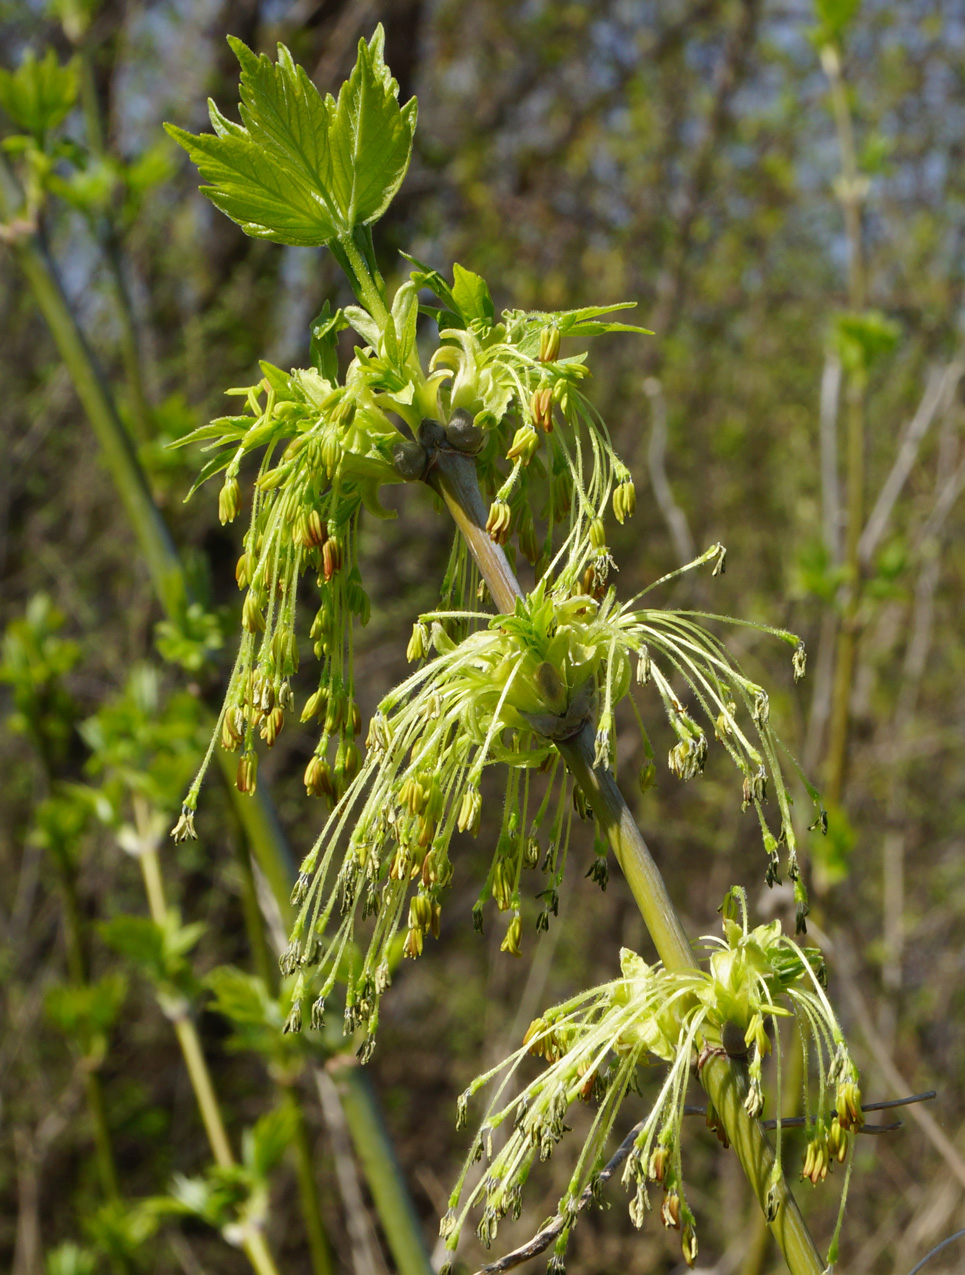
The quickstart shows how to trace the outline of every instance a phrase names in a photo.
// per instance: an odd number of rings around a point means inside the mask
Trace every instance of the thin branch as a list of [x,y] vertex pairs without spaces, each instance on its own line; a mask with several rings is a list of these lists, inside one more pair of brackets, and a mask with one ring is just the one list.
[[932,369],[920,404],[914,416],[906,428],[892,468],[883,486],[859,540],[858,555],[862,566],[868,565],[885,531],[896,502],[914,466],[923,440],[933,420],[943,406],[947,407],[956,386],[965,372],[965,365],[954,361],[942,371]]
[[832,565],[840,564],[842,557],[842,519],[840,489],[838,475],[838,446],[837,423],[842,377],[841,361],[835,353],[827,352],[821,379],[819,422],[820,464],[823,538]]
[[[475,1275],[495,1275],[519,1265],[545,1251],[561,1233],[566,1221],[560,1214],[556,1214],[529,1241],[492,1263],[483,1266]],[[604,1186],[628,1156],[636,1139],[646,1124],[646,1118],[633,1126],[591,1186],[585,1188],[576,1204],[577,1211],[582,1211],[594,1198],[600,1187]]]
[[963,1228],[953,1234],[934,1247],[912,1270],[908,1275],[917,1275],[929,1261],[952,1242],[965,1236],[965,1228]]
[[[897,1089],[908,1088],[885,1043],[875,1028],[867,1005],[857,985],[855,974],[856,961],[848,938],[839,931],[833,941],[819,932],[809,917],[809,926],[821,945],[834,953],[840,970],[842,991],[849,1004],[857,1026],[865,1038],[873,1062],[890,1085]],[[911,1114],[958,1181],[965,1187],[965,1160],[931,1114],[923,1108],[915,1106]]]
[[648,470],[654,497],[672,536],[679,562],[685,564],[693,561],[696,556],[694,541],[685,515],[675,500],[667,476],[665,464],[667,436],[667,409],[661,383],[656,377],[647,377],[642,388],[650,401],[652,425],[647,457]]
[[313,1074],[328,1134],[341,1196],[351,1255],[351,1268],[355,1275],[382,1275],[384,1266],[379,1257],[352,1152],[346,1119],[335,1083],[324,1068],[314,1068]]

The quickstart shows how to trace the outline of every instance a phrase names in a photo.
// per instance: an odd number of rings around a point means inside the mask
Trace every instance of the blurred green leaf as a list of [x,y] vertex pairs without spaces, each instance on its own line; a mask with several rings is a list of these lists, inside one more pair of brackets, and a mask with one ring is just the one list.
[[159,653],[166,662],[176,664],[190,672],[197,672],[210,662],[214,653],[221,649],[224,644],[224,631],[220,617],[206,610],[200,603],[191,603],[179,620],[162,620],[155,627],[155,641]]
[[271,1172],[280,1162],[293,1138],[295,1114],[291,1106],[286,1104],[263,1115],[252,1128],[245,1130],[242,1137],[242,1156],[244,1163],[256,1181],[266,1182]]
[[101,923],[97,928],[105,942],[135,965],[161,992],[178,994],[190,997],[196,993],[197,985],[191,966],[186,957],[207,928],[203,923],[182,924],[177,909],[169,909],[163,927],[149,918],[122,915]]
[[63,121],[74,105],[78,92],[78,73],[76,61],[72,60],[61,66],[52,47],[48,47],[40,61],[32,50],[28,50],[19,68],[13,72],[0,69],[0,107],[18,125],[32,135],[38,146],[43,146],[47,133]]
[[819,23],[816,39],[821,43],[839,43],[861,7],[861,0],[815,0],[816,15]]
[[123,974],[113,973],[85,985],[57,984],[50,986],[45,993],[44,1008],[49,1021],[66,1036],[73,1040],[83,1055],[99,1057],[103,1055],[108,1034],[119,1016],[127,994],[127,981]]
[[893,351],[898,341],[901,330],[899,325],[878,310],[868,310],[861,313],[846,313],[836,316],[832,325],[832,343],[846,371],[863,379],[867,377],[875,363]]
[[82,1248],[72,1241],[67,1241],[46,1253],[45,1266],[46,1275],[94,1275],[98,1263],[95,1254],[87,1249]]

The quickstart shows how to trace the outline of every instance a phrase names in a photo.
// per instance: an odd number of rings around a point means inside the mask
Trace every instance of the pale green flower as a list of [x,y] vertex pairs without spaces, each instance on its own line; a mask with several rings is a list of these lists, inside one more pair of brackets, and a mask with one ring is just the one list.
[[[760,1060],[773,1046],[778,1060],[776,1110],[780,1113],[780,1037],[773,1025],[778,1017],[797,1017],[806,1060],[816,1065],[818,1088],[816,1113],[806,1108],[810,1137],[804,1175],[821,1181],[833,1159],[844,1160],[848,1150],[847,1127],[858,1127],[861,1119],[857,1074],[822,986],[823,962],[815,949],[803,949],[784,935],[778,922],[749,929],[743,890],[732,890],[724,903],[724,938],[704,938],[711,955],[702,969],[676,973],[648,964],[628,949],[621,950],[621,978],[578,995],[544,1013],[530,1025],[520,1050],[477,1079],[459,1099],[457,1125],[465,1123],[469,1100],[484,1086],[498,1082],[440,1227],[448,1250],[454,1253],[470,1210],[482,1207],[477,1233],[488,1248],[505,1213],[518,1214],[523,1189],[535,1161],[552,1155],[567,1129],[567,1111],[578,1100],[597,1109],[558,1209],[563,1224],[555,1252],[561,1262],[570,1231],[607,1158],[607,1142],[627,1094],[656,1091],[625,1164],[621,1181],[631,1190],[630,1217],[640,1227],[650,1209],[649,1187],[661,1187],[663,1225],[680,1230],[683,1257],[692,1265],[697,1253],[695,1220],[684,1195],[682,1152],[684,1105],[691,1070],[725,1049],[724,1041],[738,1042],[748,1063],[752,1090],[760,1094]],[[519,1068],[530,1053],[545,1059],[546,1069],[529,1085],[520,1085]],[[482,1156],[487,1171],[473,1188],[466,1190],[469,1168]],[[829,1132],[824,1118],[833,1097],[838,1107]],[[706,1120],[725,1138],[711,1109]],[[781,1129],[778,1117],[777,1154],[780,1173]]]

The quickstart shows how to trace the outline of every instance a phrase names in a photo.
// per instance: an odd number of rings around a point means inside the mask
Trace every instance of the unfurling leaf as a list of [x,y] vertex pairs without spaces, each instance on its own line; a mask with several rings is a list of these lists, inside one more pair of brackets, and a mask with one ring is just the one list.
[[212,101],[209,111],[214,134],[193,135],[173,125],[165,125],[170,135],[186,150],[208,184],[201,188],[214,204],[252,236],[295,246],[319,246],[350,236],[355,227],[371,223],[381,216],[401,184],[408,165],[416,120],[416,99],[400,108],[397,84],[383,62],[384,35],[380,25],[369,42],[360,41],[357,64],[335,101],[330,94],[323,98],[302,67],[296,67],[286,46],[279,45],[277,63],[256,54],[237,38],[229,40],[241,66],[241,125],[224,117]]

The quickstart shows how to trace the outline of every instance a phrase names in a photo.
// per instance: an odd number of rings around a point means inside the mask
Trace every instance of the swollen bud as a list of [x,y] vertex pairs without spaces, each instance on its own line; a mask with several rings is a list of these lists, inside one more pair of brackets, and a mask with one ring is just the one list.
[[219,521],[224,525],[234,520],[240,510],[240,490],[237,478],[231,477],[226,479],[219,495]]
[[486,526],[486,530],[493,541],[500,545],[505,544],[508,537],[512,519],[510,507],[507,502],[496,499],[490,508]]
[[598,552],[606,549],[606,535],[604,525],[601,519],[596,518],[591,521],[589,528],[589,540],[592,547]]
[[547,385],[534,391],[531,397],[530,404],[531,415],[535,424],[540,426],[546,432],[551,432],[553,427],[552,408],[553,404],[552,395],[552,388]]
[[401,440],[394,445],[392,452],[392,465],[398,475],[405,481],[417,481],[422,479],[425,475],[427,467],[427,458],[425,450],[421,444],[413,440]]
[[540,346],[539,361],[542,363],[555,362],[559,356],[560,346],[560,332],[556,325],[543,329],[540,334]]
[[635,488],[632,480],[628,479],[617,485],[613,493],[611,502],[614,514],[618,522],[622,525],[627,517],[632,515],[635,510]]
[[475,455],[481,450],[485,437],[483,428],[475,422],[473,415],[462,407],[454,411],[445,429],[445,439],[453,449],[469,455]]
[[257,787],[257,755],[252,751],[246,751],[239,759],[236,777],[236,786],[240,792],[253,795]]
[[532,424],[528,423],[519,427],[516,431],[511,445],[506,455],[508,460],[520,459],[523,465],[528,465],[540,446],[540,436]]
[[508,952],[517,957],[521,957],[521,949],[522,925],[520,915],[516,914],[512,919],[507,929],[506,934],[500,946],[500,951]]
[[475,786],[470,785],[463,795],[457,818],[457,827],[460,832],[469,831],[475,836],[479,830],[481,810],[481,795]]

